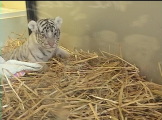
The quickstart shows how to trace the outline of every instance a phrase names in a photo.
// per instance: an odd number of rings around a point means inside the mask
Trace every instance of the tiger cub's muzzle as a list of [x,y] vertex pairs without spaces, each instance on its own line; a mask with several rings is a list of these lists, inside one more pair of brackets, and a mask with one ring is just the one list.
[[55,43],[56,45],[56,40],[52,39],[48,39],[47,41],[50,46],[53,47],[54,47]]

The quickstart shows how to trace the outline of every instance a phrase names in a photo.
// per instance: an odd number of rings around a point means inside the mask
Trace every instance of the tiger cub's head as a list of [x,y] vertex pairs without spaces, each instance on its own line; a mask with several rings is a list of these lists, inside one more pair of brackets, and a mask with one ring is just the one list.
[[48,47],[56,47],[60,37],[60,30],[62,22],[62,18],[58,17],[57,17],[53,19],[41,19],[36,22],[36,21],[31,20],[28,24],[29,29],[37,35],[37,42],[43,46]]

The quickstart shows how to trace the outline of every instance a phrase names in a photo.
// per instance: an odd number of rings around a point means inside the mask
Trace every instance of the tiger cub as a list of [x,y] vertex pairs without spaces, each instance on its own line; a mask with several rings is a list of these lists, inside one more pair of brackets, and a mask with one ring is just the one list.
[[[67,51],[59,47],[58,43],[60,38],[60,30],[63,20],[59,16],[53,19],[41,19],[36,22],[37,21],[33,21],[33,20],[28,23],[28,26],[29,28],[32,32],[28,39],[24,44],[10,52],[6,54],[6,53],[1,56],[6,60],[15,59],[15,60],[33,62],[46,62],[53,57],[58,57],[58,56],[62,58],[67,58],[71,55]],[[42,64],[46,67],[48,66],[46,64]]]

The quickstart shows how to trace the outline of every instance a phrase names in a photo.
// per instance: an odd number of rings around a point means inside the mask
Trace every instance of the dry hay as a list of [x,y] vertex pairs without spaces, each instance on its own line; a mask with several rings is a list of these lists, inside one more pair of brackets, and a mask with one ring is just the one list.
[[23,34],[19,34],[12,32],[13,35],[14,33],[15,37],[17,35],[18,36],[17,39],[13,39],[9,36],[8,35],[8,39],[5,44],[5,47],[2,47],[1,50],[2,54],[13,50],[22,44],[27,40],[25,36],[24,38],[25,31]]
[[16,93],[14,93],[12,89],[6,89],[10,85],[3,84],[3,113],[2,120],[54,120],[57,115],[64,118],[56,118],[59,120],[67,120],[64,117],[68,116],[68,120],[162,120],[162,86],[145,80],[139,74],[139,70],[134,66],[123,59],[119,57],[106,52],[102,51],[100,56],[95,53],[91,53],[83,51],[76,51],[71,52],[72,56],[67,60],[62,60],[58,58],[54,59],[54,58],[49,61],[49,69],[45,74],[41,73],[29,73],[25,76],[20,78],[16,78],[10,79],[12,86]]

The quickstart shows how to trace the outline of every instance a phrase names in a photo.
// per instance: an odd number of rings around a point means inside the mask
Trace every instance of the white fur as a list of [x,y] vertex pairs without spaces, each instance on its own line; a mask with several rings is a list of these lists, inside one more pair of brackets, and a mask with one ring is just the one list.
[[60,47],[58,47],[56,51],[56,57],[60,57],[64,59],[68,58],[70,56],[69,52],[65,50]]

